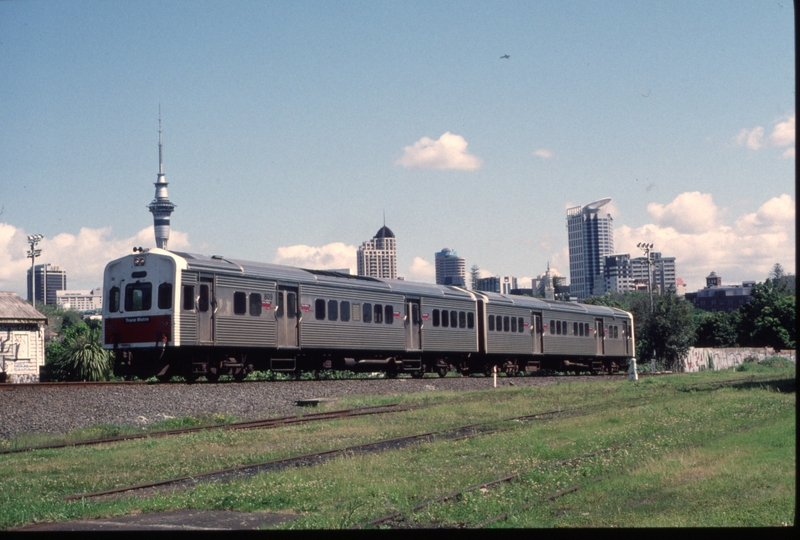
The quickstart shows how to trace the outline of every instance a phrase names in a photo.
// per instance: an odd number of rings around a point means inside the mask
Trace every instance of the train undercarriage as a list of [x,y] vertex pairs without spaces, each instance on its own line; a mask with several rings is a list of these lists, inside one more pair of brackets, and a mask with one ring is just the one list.
[[617,373],[628,369],[627,359],[601,357],[563,359],[544,355],[532,358],[469,354],[452,356],[424,355],[397,356],[390,353],[364,356],[356,351],[304,353],[278,350],[266,355],[263,350],[241,349],[221,350],[201,347],[153,348],[116,350],[114,373],[123,377],[156,378],[161,381],[168,381],[174,376],[180,376],[190,383],[201,377],[213,382],[225,374],[237,381],[244,380],[248,374],[257,371],[270,371],[298,376],[304,372],[345,371],[360,373],[383,372],[389,379],[405,373],[419,379],[427,373],[435,373],[444,378],[452,370],[463,376],[503,374],[507,376],[570,374],[590,373],[595,375]]

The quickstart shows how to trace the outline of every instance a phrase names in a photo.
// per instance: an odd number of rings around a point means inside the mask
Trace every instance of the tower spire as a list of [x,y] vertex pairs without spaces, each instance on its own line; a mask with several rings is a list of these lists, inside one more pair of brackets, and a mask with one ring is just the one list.
[[170,233],[170,217],[176,205],[169,200],[167,187],[168,185],[163,170],[163,147],[161,121],[161,110],[159,104],[159,169],[155,186],[155,197],[148,207],[153,216],[154,222],[154,231],[157,248],[166,249]]

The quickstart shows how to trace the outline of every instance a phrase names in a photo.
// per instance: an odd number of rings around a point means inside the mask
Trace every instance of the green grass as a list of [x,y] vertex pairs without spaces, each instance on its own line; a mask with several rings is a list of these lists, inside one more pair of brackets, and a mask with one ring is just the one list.
[[[391,396],[355,396],[340,399],[333,408],[400,402],[425,406],[399,413],[250,431],[205,431],[183,436],[0,456],[0,530],[40,521],[60,521],[183,508],[292,513],[299,519],[281,526],[290,529],[345,528],[400,509],[406,511],[424,501],[509,474],[521,473],[518,479],[405,515],[407,527],[474,527],[504,512],[509,517],[487,527],[769,526],[795,522],[795,395],[793,391],[794,367],[766,367],[764,372],[712,372],[645,378],[636,382],[598,378],[587,383],[565,379],[546,387],[507,387],[477,392],[429,392]],[[200,483],[191,489],[101,501],[61,501],[63,496],[151,481],[476,422],[488,421],[512,429],[459,441],[439,439],[377,454],[339,456],[319,465],[260,474],[227,482]],[[508,417],[583,406],[572,414],[539,420],[505,421]],[[560,466],[552,462],[634,441],[628,445]],[[544,498],[561,489],[580,484],[579,490],[547,502]],[[174,419],[175,425],[191,425],[197,419]],[[720,385],[734,378],[738,385]]]

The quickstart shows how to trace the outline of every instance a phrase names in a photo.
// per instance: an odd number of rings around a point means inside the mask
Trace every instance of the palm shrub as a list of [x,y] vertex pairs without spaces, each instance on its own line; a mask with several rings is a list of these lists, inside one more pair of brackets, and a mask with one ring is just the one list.
[[50,380],[81,380],[94,381],[107,380],[111,372],[111,353],[102,349],[101,330],[97,327],[90,327],[84,323],[79,323],[69,327],[63,332],[61,340],[48,345],[46,353],[47,370]]

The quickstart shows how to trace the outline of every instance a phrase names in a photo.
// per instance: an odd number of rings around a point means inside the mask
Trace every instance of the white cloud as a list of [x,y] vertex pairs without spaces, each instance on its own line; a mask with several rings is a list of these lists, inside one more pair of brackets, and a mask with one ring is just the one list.
[[533,154],[534,156],[539,157],[545,159],[549,159],[553,157],[553,152],[547,149],[543,148],[534,151]]
[[743,128],[737,136],[735,140],[740,145],[746,145],[749,149],[757,150],[763,147],[763,143],[764,127],[759,126],[750,130]]
[[320,247],[316,247],[305,245],[297,245],[278,248],[273,263],[312,269],[340,269],[349,268],[351,273],[355,273],[357,267],[356,258],[357,247],[338,242],[334,242]]
[[698,192],[687,192],[679,195],[670,203],[665,206],[657,203],[652,203],[648,205],[647,209],[658,225],[665,227],[671,227],[681,233],[699,233],[716,226],[720,212],[713,202],[711,194],[705,194]]
[[777,123],[770,137],[770,142],[775,146],[787,146],[795,144],[795,114],[791,114],[785,121]]
[[[654,204],[649,206],[659,208],[661,221],[636,228],[625,226],[615,228],[615,252],[639,256],[643,254],[635,245],[643,241],[655,243],[655,250],[666,257],[675,256],[677,275],[685,281],[690,292],[705,286],[705,277],[713,270],[724,279],[724,283],[740,283],[744,280],[763,281],[777,261],[790,273],[795,273],[795,226],[794,199],[786,194],[768,200],[754,213],[739,217],[732,226],[722,223],[723,211],[715,206],[709,194],[683,193],[666,206]],[[708,219],[676,215],[679,208],[698,214],[704,213],[714,217]]]
[[412,145],[404,147],[402,157],[395,161],[395,165],[401,165],[407,168],[442,169],[471,170],[479,169],[483,160],[466,152],[468,144],[462,136],[445,132],[439,139],[435,141],[427,137],[423,137]]
[[[36,246],[43,251],[35,263],[47,263],[60,266],[67,271],[67,285],[69,289],[89,289],[102,285],[103,271],[108,262],[131,252],[134,246],[152,247],[155,243],[153,226],[140,230],[135,236],[124,239],[113,238],[111,227],[96,229],[84,227],[79,230],[78,234],[60,233],[50,238],[46,237]],[[27,256],[28,246],[26,232],[10,224],[0,223],[0,290],[9,290],[25,296],[27,288],[26,273],[31,264]],[[170,249],[185,250],[189,245],[188,234],[172,229],[169,242]]]
[[410,281],[425,282],[435,282],[435,266],[427,261],[423,257],[416,256],[408,270]]
[[734,139],[738,145],[747,147],[753,150],[758,150],[768,145],[778,147],[789,147],[782,153],[782,157],[788,159],[794,159],[795,155],[795,146],[796,136],[795,132],[796,120],[796,116],[794,112],[781,121],[775,121],[774,127],[767,141],[764,138],[765,128],[758,126],[750,130],[743,128]]

